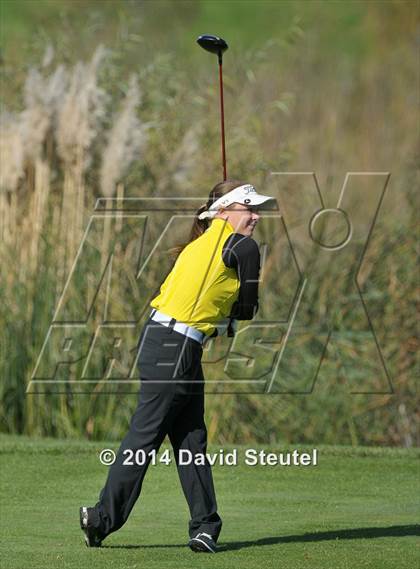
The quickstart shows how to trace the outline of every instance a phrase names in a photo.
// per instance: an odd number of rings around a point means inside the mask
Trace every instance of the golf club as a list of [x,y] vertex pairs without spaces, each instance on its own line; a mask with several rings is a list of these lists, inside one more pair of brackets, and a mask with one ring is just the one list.
[[228,45],[225,40],[217,36],[205,34],[198,37],[197,42],[202,48],[211,53],[217,54],[218,58],[219,68],[220,103],[221,113],[221,130],[222,152],[223,176],[224,182],[227,178],[226,163],[225,134],[224,123],[224,110],[223,87],[222,63],[223,52],[228,49]]

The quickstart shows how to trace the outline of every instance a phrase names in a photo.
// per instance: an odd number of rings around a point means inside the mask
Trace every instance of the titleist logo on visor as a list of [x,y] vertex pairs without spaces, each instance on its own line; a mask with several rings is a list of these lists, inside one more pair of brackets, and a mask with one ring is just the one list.
[[[231,191],[225,198],[221,200],[217,200],[221,207],[222,206],[232,203],[231,202],[232,196],[234,192],[237,193],[238,197],[242,194],[243,195],[247,195],[251,193],[257,193],[255,189],[252,185],[243,185]],[[250,201],[246,202],[244,203],[250,203],[248,202]]]

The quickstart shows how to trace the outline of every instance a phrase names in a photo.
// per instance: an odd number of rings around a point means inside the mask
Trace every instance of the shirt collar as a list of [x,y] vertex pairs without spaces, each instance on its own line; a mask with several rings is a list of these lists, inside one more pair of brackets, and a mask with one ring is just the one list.
[[223,228],[225,232],[232,233],[234,232],[234,229],[230,222],[221,218],[214,218],[211,222],[209,229],[215,229],[219,231]]

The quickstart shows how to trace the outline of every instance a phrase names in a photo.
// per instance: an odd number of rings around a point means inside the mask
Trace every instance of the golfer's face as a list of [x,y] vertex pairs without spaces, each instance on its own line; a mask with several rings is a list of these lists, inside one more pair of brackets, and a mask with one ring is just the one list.
[[256,225],[260,217],[255,208],[238,203],[234,203],[226,210],[229,214],[228,219],[236,232],[247,236],[251,236]]

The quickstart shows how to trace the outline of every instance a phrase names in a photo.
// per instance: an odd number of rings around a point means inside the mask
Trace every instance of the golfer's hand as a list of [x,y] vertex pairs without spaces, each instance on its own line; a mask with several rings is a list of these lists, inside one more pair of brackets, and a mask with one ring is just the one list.
[[227,336],[230,337],[234,337],[236,333],[238,325],[237,322],[239,322],[235,319],[230,318],[229,321],[229,323],[227,329]]
[[232,337],[235,335],[237,328],[237,320],[230,318],[226,318],[220,321],[219,321],[216,327],[217,331],[217,336],[221,336],[222,335],[227,334],[228,337]]
[[217,336],[221,336],[227,333],[228,325],[229,327],[230,318],[227,318],[220,320],[217,324],[216,328],[217,332]]

